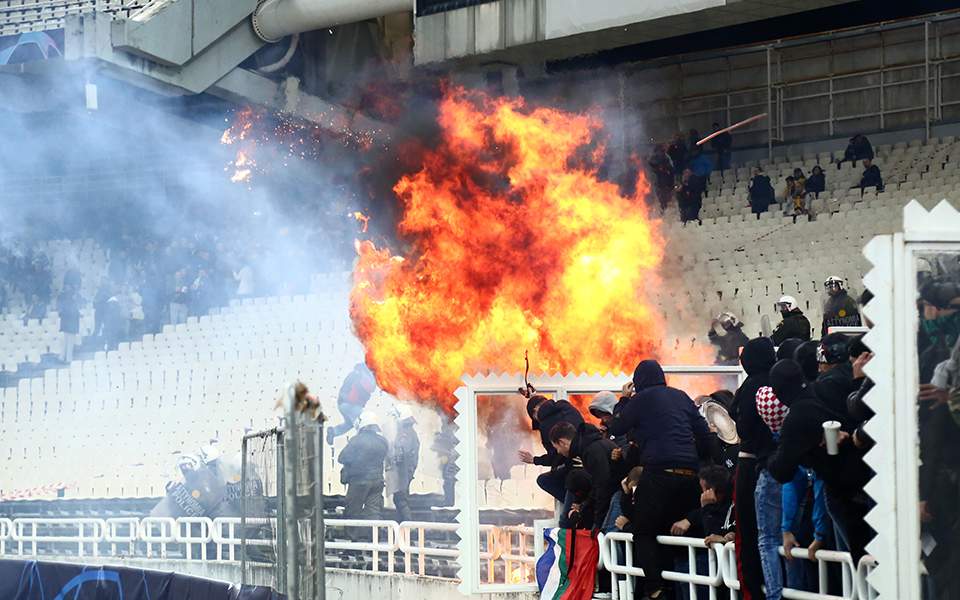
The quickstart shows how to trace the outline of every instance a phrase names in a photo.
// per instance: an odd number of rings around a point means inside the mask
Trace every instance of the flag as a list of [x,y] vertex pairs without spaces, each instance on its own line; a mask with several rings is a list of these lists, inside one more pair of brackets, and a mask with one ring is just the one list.
[[599,544],[596,536],[592,531],[552,528],[544,530],[545,546],[544,554],[537,561],[536,574],[541,600],[591,600],[593,593],[599,555]]

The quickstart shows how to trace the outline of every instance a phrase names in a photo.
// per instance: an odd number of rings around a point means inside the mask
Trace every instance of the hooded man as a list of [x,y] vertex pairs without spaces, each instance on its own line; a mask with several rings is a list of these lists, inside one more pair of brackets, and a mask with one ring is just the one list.
[[540,395],[533,395],[527,402],[527,412],[531,419],[533,430],[539,430],[545,454],[535,457],[529,452],[522,450],[518,454],[523,463],[550,467],[551,470],[538,476],[537,481],[539,487],[550,494],[561,503],[566,497],[565,480],[567,473],[568,462],[563,456],[559,455],[550,440],[549,434],[553,427],[562,422],[566,422],[576,427],[583,423],[583,419],[578,410],[565,400],[555,401]]
[[716,436],[711,433],[693,401],[685,392],[667,385],[662,368],[655,360],[644,360],[638,364],[633,374],[634,394],[611,422],[610,433],[615,436],[626,434],[637,449],[637,459],[642,470],[632,494],[623,496],[622,508],[634,537],[635,563],[644,569],[646,577],[637,580],[636,597],[661,598],[666,592],[667,586],[661,575],[662,570],[672,568],[672,555],[657,543],[656,536],[668,533],[673,523],[681,519],[698,505],[701,492],[697,475],[701,457],[708,458],[715,454]]
[[841,333],[834,333],[827,336],[821,341],[817,351],[819,374],[813,385],[814,391],[818,397],[828,408],[842,417],[840,420],[845,431],[851,434],[857,425],[848,412],[848,398],[850,394],[858,390],[861,382],[855,381],[849,353],[850,338]]
[[366,519],[380,519],[383,508],[384,474],[384,465],[389,447],[387,440],[380,434],[380,428],[376,415],[370,411],[363,411],[357,421],[358,432],[348,443],[338,457],[338,462],[343,465],[340,476],[341,482],[347,485],[344,514],[347,518]]
[[811,326],[809,321],[800,309],[796,299],[788,294],[781,297],[775,306],[777,311],[782,315],[782,321],[770,336],[774,345],[779,346],[785,339],[795,338],[806,341],[811,339]]
[[824,304],[821,336],[827,336],[830,327],[841,327],[858,326],[862,325],[857,302],[847,294],[843,279],[837,276],[831,276],[823,283],[829,297]]
[[760,388],[769,385],[769,369],[777,361],[773,343],[769,338],[759,337],[749,341],[742,351],[740,359],[747,376],[735,394],[732,414],[735,418],[740,439],[740,449],[735,480],[735,495],[739,500],[735,502],[738,570],[741,574],[745,599],[764,599],[762,588],[764,580],[758,544],[758,535],[756,508],[754,500],[759,473],[757,466],[773,449],[772,434],[757,412],[756,395]]
[[577,428],[566,422],[561,422],[554,426],[550,433],[551,442],[559,455],[571,460],[589,473],[592,481],[592,487],[587,500],[581,506],[571,506],[569,496],[559,522],[561,527],[569,527],[572,520],[570,513],[575,510],[579,513],[579,528],[590,529],[600,526],[609,509],[611,498],[619,486],[619,480],[614,478],[611,466],[611,454],[616,445],[606,438],[596,426],[582,422]]
[[857,448],[847,433],[841,433],[838,456],[828,455],[824,442],[823,422],[842,421],[842,415],[833,411],[819,399],[806,379],[800,365],[791,360],[780,360],[770,371],[770,383],[776,397],[789,409],[780,431],[780,443],[765,464],[769,472],[781,484],[793,480],[800,465],[813,469],[826,485],[827,509],[834,522],[838,534],[845,543],[856,562],[865,554],[865,546],[873,535],[864,518],[870,507],[870,501],[863,489],[873,473],[862,460],[862,451]]

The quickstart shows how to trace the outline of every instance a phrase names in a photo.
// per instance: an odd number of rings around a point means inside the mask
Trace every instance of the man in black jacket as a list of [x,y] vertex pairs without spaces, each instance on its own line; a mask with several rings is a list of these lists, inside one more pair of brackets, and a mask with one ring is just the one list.
[[811,340],[811,326],[809,321],[800,309],[795,298],[788,295],[783,295],[776,304],[776,308],[782,316],[782,321],[770,336],[773,344],[778,346],[786,339],[795,338],[805,341]]
[[874,152],[871,144],[867,137],[861,134],[856,134],[849,140],[848,145],[845,151],[843,159],[837,160],[837,168],[839,169],[844,161],[850,161],[854,163],[854,168],[856,165],[856,161],[862,159],[874,159]]
[[532,429],[539,430],[545,454],[535,457],[529,452],[523,450],[519,451],[519,458],[524,463],[550,467],[550,471],[537,477],[537,483],[540,488],[549,493],[560,502],[564,501],[566,495],[565,480],[568,470],[568,463],[563,456],[559,455],[550,440],[550,431],[559,423],[566,422],[576,427],[583,423],[583,419],[578,410],[565,400],[557,401],[551,400],[541,395],[534,395],[527,401],[527,410],[532,422]]
[[743,575],[744,599],[756,600],[765,598],[762,588],[764,581],[758,545],[757,520],[754,499],[758,476],[758,465],[773,449],[772,434],[757,412],[755,399],[757,391],[762,387],[769,385],[769,370],[776,361],[774,345],[770,338],[760,337],[748,341],[741,354],[741,364],[748,376],[735,393],[732,414],[736,421],[741,444],[735,480],[735,502],[737,542],[736,546],[738,564]]
[[873,165],[871,159],[866,159],[863,161],[864,167],[864,171],[859,186],[862,192],[864,187],[875,187],[878,192],[883,191],[884,187],[883,182],[879,168],[875,165]]
[[762,168],[756,167],[753,172],[753,177],[748,185],[749,203],[751,207],[751,212],[759,217],[760,214],[767,211],[770,205],[776,202],[775,191],[768,176],[764,174]]
[[637,449],[637,458],[642,471],[631,494],[624,494],[622,501],[623,512],[629,521],[628,529],[633,533],[636,563],[644,569],[646,576],[637,582],[636,597],[661,598],[666,592],[666,585],[661,575],[662,570],[671,568],[671,555],[657,543],[656,536],[668,533],[672,524],[683,517],[699,504],[700,488],[697,474],[701,459],[714,455],[716,440],[690,397],[683,391],[667,386],[662,368],[655,360],[643,360],[636,368],[633,375],[634,395],[614,417],[610,429],[611,436],[627,434]]
[[[736,316],[729,312],[724,312],[714,319],[708,332],[708,338],[713,345],[717,347],[716,365],[736,365],[739,361],[740,350],[750,339],[742,332],[743,324]],[[717,325],[723,328],[723,334],[716,332]]]
[[612,495],[619,487],[620,482],[612,476],[611,455],[616,446],[612,441],[604,437],[598,428],[591,424],[581,423],[577,428],[566,422],[560,422],[551,429],[550,439],[558,454],[573,461],[575,466],[583,467],[592,478],[592,487],[585,506],[570,506],[568,497],[560,518],[560,527],[569,527],[570,511],[575,511],[581,514],[580,525],[583,528],[599,527],[607,513]]
[[340,480],[348,486],[345,502],[345,514],[346,518],[367,519],[380,519],[383,508],[384,476],[385,459],[388,453],[388,443],[382,435],[375,415],[369,411],[365,411],[359,417],[357,422],[358,432],[348,443],[338,457],[338,461],[342,466]]
[[770,378],[773,391],[781,402],[790,408],[780,432],[781,437],[776,452],[767,460],[767,469],[778,482],[786,483],[794,477],[799,466],[811,467],[826,484],[828,510],[840,537],[846,544],[856,563],[864,554],[866,545],[874,534],[864,519],[870,507],[870,501],[863,489],[873,473],[863,461],[863,452],[857,448],[852,437],[846,431],[840,434],[839,455],[828,456],[824,442],[823,423],[827,421],[842,421],[843,416],[832,410],[820,399],[805,379],[802,369],[794,360],[781,360],[771,369]]
[[831,410],[841,416],[841,421],[846,432],[852,433],[855,423],[849,415],[847,402],[849,395],[858,389],[859,385],[854,379],[852,365],[849,354],[849,346],[850,338],[841,333],[832,333],[821,340],[817,353],[820,373],[813,385],[814,391],[819,399]]
[[[722,171],[730,168],[730,163],[732,144],[732,137],[729,131],[716,136],[711,142],[711,146],[717,152],[717,169]],[[713,132],[721,130],[720,124],[715,122],[713,125]]]
[[652,173],[655,192],[661,208],[661,212],[665,211],[669,202],[672,198],[675,178],[674,167],[671,162],[666,153],[663,145],[657,145],[654,150],[648,162]]
[[858,304],[847,292],[844,281],[840,276],[831,276],[823,283],[829,297],[824,304],[821,336],[826,336],[830,327],[838,327],[861,326],[861,321]]

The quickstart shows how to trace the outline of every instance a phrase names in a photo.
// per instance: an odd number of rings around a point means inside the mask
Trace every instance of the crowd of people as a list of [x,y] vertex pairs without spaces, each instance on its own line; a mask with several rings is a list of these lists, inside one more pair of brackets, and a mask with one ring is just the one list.
[[[732,137],[729,132],[720,133],[709,141],[713,153],[710,157],[703,152],[703,145],[696,145],[701,136],[692,128],[687,135],[677,133],[669,144],[655,144],[647,161],[655,196],[663,213],[675,200],[683,223],[694,221],[701,223],[700,215],[711,172],[715,170],[724,171],[731,167]],[[811,215],[812,201],[826,190],[827,176],[822,165],[816,165],[805,175],[803,168],[795,168],[792,175],[785,178],[782,192],[778,194],[770,178],[761,167],[755,167],[748,186],[747,203],[756,218],[775,207],[786,216]],[[883,192],[884,186],[880,168],[873,163],[874,153],[871,143],[865,136],[859,134],[850,139],[843,158],[836,160],[838,170],[845,161],[855,164],[861,160],[864,169],[859,183],[853,187],[861,190],[870,187]],[[714,133],[721,131],[720,124],[713,123]]]

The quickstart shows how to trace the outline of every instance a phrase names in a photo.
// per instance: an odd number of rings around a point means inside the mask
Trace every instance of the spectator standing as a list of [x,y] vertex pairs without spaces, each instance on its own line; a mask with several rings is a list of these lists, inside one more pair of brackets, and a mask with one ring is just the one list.
[[684,170],[681,184],[676,187],[676,195],[680,211],[681,221],[684,223],[695,220],[702,224],[699,218],[699,214],[702,207],[702,197],[704,190],[703,183],[700,177],[696,176],[691,169]]
[[848,145],[844,153],[843,159],[837,161],[837,168],[840,169],[842,163],[847,161],[852,162],[855,168],[857,160],[866,159],[874,159],[874,152],[872,146],[867,137],[861,134],[856,134],[849,140]]
[[697,475],[700,457],[708,458],[715,454],[716,437],[711,433],[693,401],[681,390],[667,386],[662,368],[655,360],[643,360],[636,368],[633,375],[634,395],[614,418],[609,432],[614,435],[628,434],[630,442],[638,447],[638,463],[643,466],[632,494],[623,496],[624,514],[634,538],[635,564],[644,569],[646,576],[637,582],[636,597],[661,598],[666,592],[666,584],[661,575],[662,570],[671,568],[670,553],[657,543],[656,536],[668,533],[672,525],[697,506],[701,491]]
[[858,389],[860,384],[854,380],[852,363],[850,359],[849,348],[850,338],[843,333],[832,333],[823,338],[820,343],[817,354],[819,374],[812,387],[817,396],[828,408],[842,417],[840,421],[851,431],[858,425],[851,417],[848,411],[848,397]]
[[[722,171],[729,169],[731,162],[732,137],[729,132],[725,132],[714,137],[711,141],[711,146],[717,154],[717,168]],[[715,133],[721,129],[719,123],[713,122],[713,132]]]
[[600,420],[599,430],[612,441],[615,447],[611,452],[610,459],[611,476],[616,484],[606,517],[602,523],[601,531],[605,533],[616,530],[616,520],[622,515],[621,500],[622,493],[620,487],[616,482],[620,482],[629,472],[629,462],[628,457],[631,447],[626,434],[616,437],[610,436],[609,431],[611,425],[619,408],[623,406],[622,399],[612,392],[604,391],[596,394],[592,400],[588,410],[594,417]]
[[363,411],[373,392],[376,388],[376,379],[365,363],[357,363],[344,380],[338,392],[337,401],[338,409],[344,419],[343,423],[327,429],[326,440],[328,444],[333,445],[335,438],[346,433],[353,427],[355,422]]
[[365,410],[358,418],[358,433],[351,439],[338,457],[338,462],[343,465],[341,472],[341,482],[347,485],[345,512],[346,518],[363,519],[378,519],[382,518],[384,483],[384,465],[388,450],[388,443],[381,434],[379,425],[375,414]]
[[144,331],[145,316],[142,297],[135,286],[130,285],[126,289],[126,294],[128,299],[129,313],[129,319],[128,338],[133,339],[142,338]]
[[666,151],[673,165],[673,170],[676,177],[680,177],[687,165],[687,148],[681,134],[677,133],[669,145]]
[[518,457],[523,463],[549,467],[549,471],[538,476],[537,483],[540,488],[549,493],[559,502],[564,502],[566,495],[565,480],[569,470],[570,464],[562,455],[558,454],[550,439],[549,433],[558,423],[565,422],[577,427],[584,421],[575,407],[565,400],[555,401],[540,395],[532,395],[527,402],[527,412],[531,419],[533,430],[539,431],[545,454],[534,457],[529,451],[521,450]]
[[80,299],[78,289],[72,285],[65,285],[58,299],[57,308],[59,314],[60,324],[59,328],[62,335],[62,351],[59,360],[64,363],[70,363],[73,359],[74,348],[79,341],[80,323]]
[[763,599],[763,572],[759,549],[758,523],[754,499],[759,475],[758,466],[773,449],[772,435],[758,414],[755,400],[757,391],[762,387],[769,385],[769,371],[776,358],[773,344],[769,338],[760,337],[751,340],[746,344],[741,354],[740,361],[747,376],[735,394],[731,414],[735,419],[740,440],[740,448],[735,479],[737,538],[736,548],[738,568],[745,600]]
[[858,187],[861,189],[861,193],[866,187],[874,187],[879,192],[884,190],[884,186],[879,167],[872,163],[871,157],[863,160],[864,170]]
[[673,196],[673,192],[675,177],[674,169],[662,143],[655,146],[653,153],[648,162],[650,168],[653,176],[654,186],[655,192],[661,208],[661,212],[665,212],[668,204]]
[[827,509],[834,523],[838,536],[852,555],[855,563],[864,555],[866,545],[873,533],[864,518],[871,505],[863,488],[873,474],[862,460],[863,451],[857,447],[859,440],[845,429],[840,435],[839,454],[835,456],[828,455],[824,443],[823,423],[827,421],[843,421],[843,415],[834,412],[821,400],[806,381],[801,366],[792,360],[781,360],[771,369],[770,380],[773,392],[781,402],[790,408],[781,429],[781,439],[776,451],[767,462],[768,471],[778,482],[787,483],[793,480],[800,466],[812,468],[825,483]]
[[805,187],[807,192],[818,198],[820,193],[825,191],[825,175],[822,168],[818,165],[813,167],[810,177],[806,179]]
[[188,305],[191,300],[191,287],[188,282],[188,275],[186,269],[180,269],[174,275],[174,283],[169,306],[170,308],[170,323],[174,325],[185,323],[188,315]]
[[410,487],[419,462],[420,441],[414,426],[416,421],[409,407],[398,403],[394,408],[394,415],[397,425],[397,432],[392,445],[388,469],[396,472],[396,490],[393,494],[393,499],[397,514],[397,522],[412,521],[409,499],[410,495]]
[[830,327],[837,327],[860,326],[861,322],[858,305],[856,301],[848,295],[843,279],[838,276],[831,276],[823,283],[828,295],[823,310],[823,318],[821,330],[821,336],[826,336]]
[[[729,312],[723,312],[712,321],[708,334],[708,338],[713,345],[717,347],[716,365],[735,365],[739,363],[740,349],[750,340],[742,331],[743,323],[738,320],[736,316]],[[718,325],[724,330],[722,334],[717,331]]]
[[756,167],[753,172],[753,176],[748,186],[749,202],[753,214],[756,214],[758,219],[760,214],[767,211],[770,205],[776,201],[775,192],[769,178],[760,167]]
[[240,299],[253,297],[255,289],[254,282],[254,273],[253,269],[249,263],[245,261],[239,270],[233,273],[233,278],[237,285],[235,295]]
[[590,424],[582,423],[576,427],[567,422],[560,422],[551,429],[550,436],[551,442],[559,455],[574,462],[575,470],[582,467],[590,476],[592,481],[589,495],[579,506],[568,491],[559,520],[560,527],[571,528],[572,512],[580,513],[580,525],[584,528],[593,528],[594,524],[599,527],[607,514],[611,498],[619,485],[619,480],[614,479],[611,464],[611,455],[616,446],[613,442],[605,437],[598,428]]
[[785,295],[779,299],[775,306],[783,319],[771,335],[771,339],[776,346],[787,339],[794,338],[804,341],[811,340],[811,328],[810,323],[799,307],[796,300],[793,296]]

